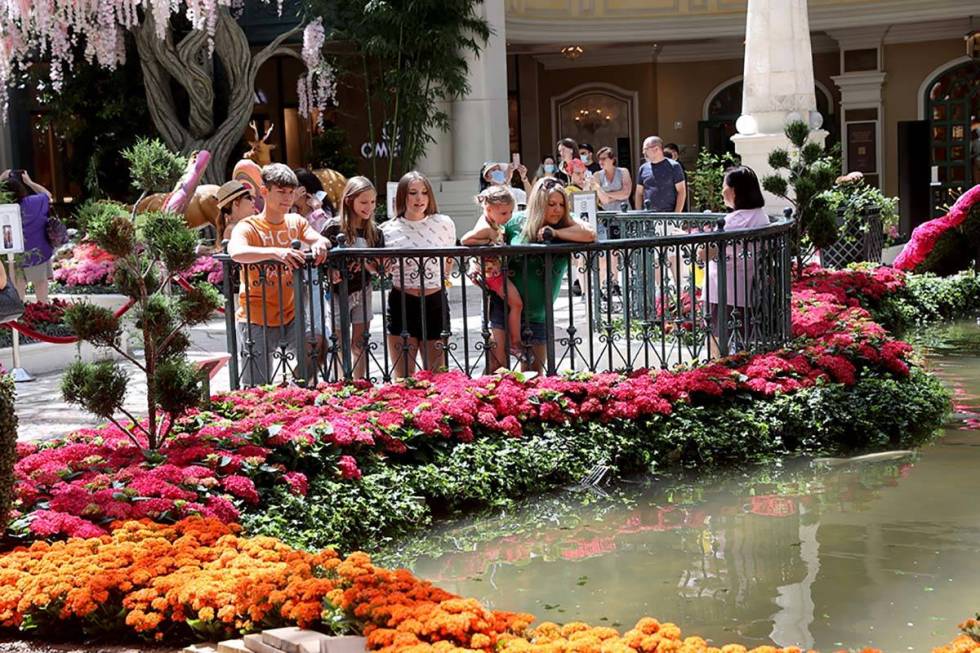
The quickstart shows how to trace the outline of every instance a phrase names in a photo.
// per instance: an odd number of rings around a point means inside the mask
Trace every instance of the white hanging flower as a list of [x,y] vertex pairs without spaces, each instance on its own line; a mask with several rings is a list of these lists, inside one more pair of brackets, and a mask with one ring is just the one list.
[[[125,60],[124,31],[136,26],[141,12],[151,14],[155,22],[155,34],[164,40],[171,17],[181,14],[187,18],[193,29],[206,31],[212,44],[220,8],[241,9],[244,0],[0,0],[0,110],[6,116],[6,91],[15,70],[21,69],[36,58],[48,58],[50,62],[50,81],[53,89],[60,90],[64,75],[72,69],[74,47],[82,44],[85,60],[113,69]],[[312,44],[321,39],[314,49],[318,54],[322,47],[323,31],[322,23],[317,19],[319,37],[314,29]],[[277,8],[281,16],[283,1],[277,0]]]

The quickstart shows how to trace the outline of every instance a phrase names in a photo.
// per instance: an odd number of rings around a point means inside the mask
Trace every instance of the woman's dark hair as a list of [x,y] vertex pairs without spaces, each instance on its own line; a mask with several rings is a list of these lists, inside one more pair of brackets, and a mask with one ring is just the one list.
[[7,189],[12,193],[13,193],[18,203],[28,196],[35,194],[33,190],[28,187],[23,181],[19,171],[12,171],[5,182]]
[[[311,170],[304,168],[297,168],[293,170],[300,184],[310,196],[315,196],[317,193],[325,190],[320,180]],[[328,196],[324,196],[322,203],[325,210],[332,214],[336,212],[335,208],[330,200]]]
[[[556,143],[556,153],[560,146],[564,146],[568,148],[572,151],[572,159],[580,159],[579,147],[576,141],[571,138],[563,138]],[[556,161],[560,159],[560,156],[556,156]]]
[[734,208],[737,210],[761,208],[765,206],[765,202],[756,173],[750,168],[746,166],[737,166],[725,170],[724,183],[734,191]]

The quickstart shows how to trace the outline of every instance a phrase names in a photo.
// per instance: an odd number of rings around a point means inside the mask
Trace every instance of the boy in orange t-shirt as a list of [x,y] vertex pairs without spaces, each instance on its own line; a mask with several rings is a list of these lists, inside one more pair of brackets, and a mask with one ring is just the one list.
[[317,233],[301,215],[288,213],[292,206],[294,190],[299,184],[295,174],[284,164],[272,164],[263,168],[261,194],[265,202],[262,213],[244,219],[235,226],[228,245],[228,253],[234,261],[243,264],[239,308],[236,313],[242,362],[242,380],[247,385],[268,384],[280,373],[273,365],[273,352],[279,351],[281,364],[285,364],[287,349],[293,350],[296,339],[292,329],[300,327],[294,324],[295,308],[292,270],[305,264],[305,252],[291,248],[292,241],[297,240],[308,246],[318,266],[325,260],[330,246],[329,241]]

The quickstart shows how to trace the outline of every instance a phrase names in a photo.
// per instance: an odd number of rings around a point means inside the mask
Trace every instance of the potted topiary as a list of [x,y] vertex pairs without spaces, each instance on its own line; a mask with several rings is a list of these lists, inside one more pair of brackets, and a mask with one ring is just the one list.
[[836,241],[835,213],[831,210],[823,193],[831,188],[838,174],[839,164],[835,157],[827,153],[821,144],[809,141],[810,127],[804,121],[793,121],[786,125],[784,132],[793,147],[793,152],[778,147],[769,154],[768,163],[775,173],[762,178],[762,185],[765,190],[784,199],[791,204],[795,221],[792,237],[792,249],[797,261],[797,275],[802,276],[805,260],[812,249],[821,249]]
[[857,262],[880,262],[886,234],[892,232],[898,224],[897,198],[888,198],[877,188],[866,183],[859,172],[837,178],[834,188],[822,193],[829,207],[836,215],[838,237],[835,242],[825,247],[821,253],[821,263],[827,267],[842,268]]

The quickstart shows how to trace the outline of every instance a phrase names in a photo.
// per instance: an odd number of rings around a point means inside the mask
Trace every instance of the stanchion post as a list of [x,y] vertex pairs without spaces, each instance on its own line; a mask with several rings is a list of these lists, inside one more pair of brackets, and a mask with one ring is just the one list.
[[[35,379],[21,364],[20,350],[19,333],[16,329],[11,328],[12,338],[12,348],[13,368],[10,373],[16,383],[34,381]],[[15,279],[14,256],[12,253],[8,253],[8,283],[13,284]]]

